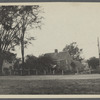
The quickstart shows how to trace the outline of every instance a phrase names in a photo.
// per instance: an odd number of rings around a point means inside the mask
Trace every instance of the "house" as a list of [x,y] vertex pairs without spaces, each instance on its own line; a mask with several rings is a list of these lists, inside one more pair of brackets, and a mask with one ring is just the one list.
[[[58,52],[58,50],[56,48],[55,51],[52,53],[46,53],[45,56],[50,56],[53,60],[54,58],[54,60],[57,64],[58,67],[60,67],[58,68],[62,70],[62,74],[64,70],[71,70],[72,69],[71,62],[73,61],[69,53],[67,52]],[[55,65],[54,64],[54,66],[55,66]]]
[[2,70],[3,74],[10,73],[10,72],[13,68],[15,62],[16,54],[11,53],[9,52],[5,52],[4,57],[2,68]]
[[[50,56],[51,58],[54,59],[56,63],[58,64],[56,65],[60,70],[62,70],[62,75],[64,73],[64,71],[73,71],[77,73],[79,73],[80,71],[82,71],[83,68],[83,64],[81,64],[79,61],[73,60],[68,51],[65,52],[63,50],[62,52],[58,52],[58,50],[56,48],[55,51],[53,53],[46,53],[45,55]],[[74,64],[74,66],[72,64]],[[55,65],[54,65],[55,66]],[[58,65],[58,66],[57,66]]]

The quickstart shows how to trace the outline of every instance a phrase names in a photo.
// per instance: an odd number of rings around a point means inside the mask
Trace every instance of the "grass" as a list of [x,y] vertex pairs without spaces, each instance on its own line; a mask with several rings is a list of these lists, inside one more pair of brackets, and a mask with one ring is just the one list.
[[55,80],[57,79],[51,80],[10,80],[4,79],[6,80],[0,80],[0,94],[100,94],[100,79],[71,79],[69,80],[70,79],[65,80],[67,79],[57,80],[59,79]]

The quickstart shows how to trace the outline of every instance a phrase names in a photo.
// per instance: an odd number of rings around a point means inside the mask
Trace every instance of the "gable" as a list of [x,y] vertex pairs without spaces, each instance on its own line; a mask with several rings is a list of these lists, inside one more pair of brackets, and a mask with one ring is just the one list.
[[69,53],[67,52],[59,52],[57,53],[50,53],[44,54],[48,56],[49,56],[55,60],[58,61],[64,60],[70,63],[71,63],[72,59]]

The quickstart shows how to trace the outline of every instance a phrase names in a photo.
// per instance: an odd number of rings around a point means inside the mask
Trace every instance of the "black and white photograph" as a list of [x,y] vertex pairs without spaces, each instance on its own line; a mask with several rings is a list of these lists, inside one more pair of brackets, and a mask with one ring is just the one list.
[[0,3],[0,95],[58,95],[100,95],[100,3],[84,2],[85,3],[77,2],[44,2],[46,3],[40,2],[42,3],[8,3]]

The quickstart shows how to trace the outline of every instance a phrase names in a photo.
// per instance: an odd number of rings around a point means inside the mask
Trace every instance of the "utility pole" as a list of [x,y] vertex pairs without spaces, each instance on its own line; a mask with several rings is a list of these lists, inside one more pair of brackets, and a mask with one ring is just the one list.
[[98,50],[99,58],[99,69],[100,67],[100,49],[99,40],[99,36],[97,39],[98,46]]

